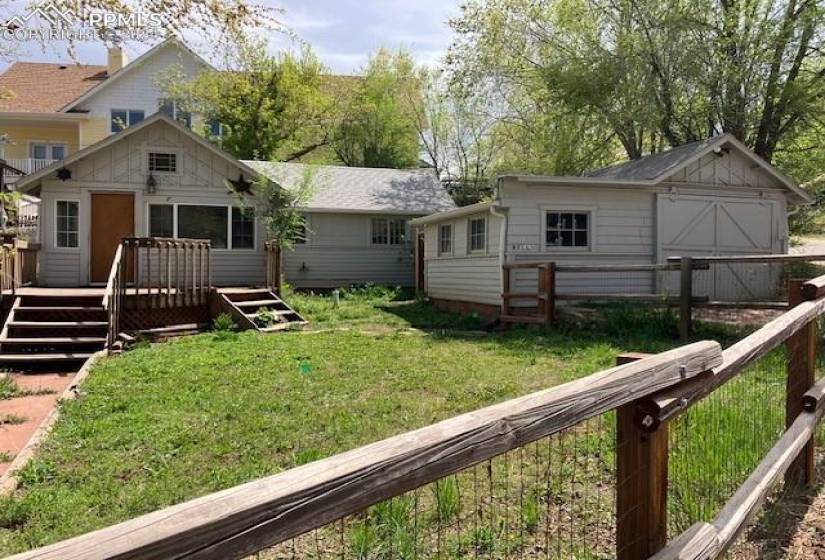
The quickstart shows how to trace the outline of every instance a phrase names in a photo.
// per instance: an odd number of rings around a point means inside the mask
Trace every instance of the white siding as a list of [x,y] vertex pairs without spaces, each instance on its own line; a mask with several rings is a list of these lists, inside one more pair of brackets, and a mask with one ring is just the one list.
[[108,120],[112,109],[144,110],[146,119],[159,110],[159,100],[165,97],[158,83],[171,70],[175,72],[180,71],[184,77],[191,78],[204,70],[204,66],[188,52],[180,49],[175,44],[169,44],[139,66],[134,68],[111,84],[103,88],[78,106],[75,110],[88,112],[90,118],[104,118]]
[[365,214],[338,214],[313,212],[307,214],[308,235],[306,244],[296,244],[293,250],[284,252],[284,273],[286,281],[299,288],[330,288],[367,283],[411,286],[414,282],[413,246],[409,225],[404,245],[373,245],[371,241],[371,224],[373,218],[409,219],[413,216],[385,216]]
[[[554,261],[560,264],[649,264],[655,262],[656,254],[655,225],[655,193],[639,189],[610,189],[591,187],[529,184],[512,182],[506,182],[502,191],[502,205],[508,210],[508,228],[507,251],[509,261]],[[557,287],[560,293],[582,292],[595,293],[621,292],[648,293],[654,288],[653,275],[618,275],[608,278],[600,274],[559,274]],[[590,248],[549,248],[545,246],[545,213],[549,211],[575,211],[588,213]],[[511,278],[512,291],[535,292],[537,288],[537,271],[529,269],[513,271]]]
[[[202,204],[209,205],[240,205],[236,195],[229,192],[224,183],[225,179],[238,177],[239,169],[164,122],[158,122],[69,166],[73,178],[65,182],[52,178],[46,180],[42,189],[42,227],[41,284],[49,286],[74,286],[87,284],[89,277],[90,217],[91,196],[92,192],[133,192],[135,196],[135,235],[148,235],[148,204],[155,203]],[[256,227],[256,246],[254,250],[228,250],[216,249],[212,250],[213,282],[217,285],[243,285],[262,284],[265,280],[264,227],[259,223]],[[80,201],[79,218],[79,249],[62,249],[55,247],[54,220],[54,201],[58,199],[71,199]],[[179,174],[166,176],[158,175],[157,193],[147,195],[145,184],[147,175],[146,154],[150,148],[171,149],[178,153]]]
[[[496,305],[500,304],[501,276],[499,256],[501,219],[489,213],[464,216],[425,226],[425,286],[428,296],[432,298],[485,304]],[[469,219],[484,215],[488,218],[486,251],[475,253],[468,252],[468,229]],[[438,251],[438,230],[440,225],[450,223],[453,229],[453,249],[450,254],[440,255]]]
[[723,152],[719,154],[711,153],[690,164],[667,179],[668,182],[690,183],[697,184],[743,186],[769,188],[774,188],[778,186],[776,180],[751,160],[736,151],[732,150],[727,153]]

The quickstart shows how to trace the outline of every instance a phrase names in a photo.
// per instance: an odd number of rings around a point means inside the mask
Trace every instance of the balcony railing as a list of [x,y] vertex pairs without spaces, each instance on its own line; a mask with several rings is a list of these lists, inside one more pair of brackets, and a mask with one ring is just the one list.
[[[7,164],[27,174],[33,173],[39,171],[58,160],[52,159],[26,158],[11,158],[6,160]],[[7,183],[17,179],[18,175],[5,169],[4,173]]]

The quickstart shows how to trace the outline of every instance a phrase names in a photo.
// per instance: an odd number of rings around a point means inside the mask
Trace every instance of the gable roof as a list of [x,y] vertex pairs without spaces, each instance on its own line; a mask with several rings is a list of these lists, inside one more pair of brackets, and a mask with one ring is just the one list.
[[163,113],[158,112],[138,123],[105,138],[36,172],[18,179],[14,188],[19,192],[26,192],[35,188],[41,184],[42,180],[61,168],[65,167],[115,143],[157,122],[161,121],[187,136],[194,141],[225,160],[234,165],[254,179],[260,178],[258,172],[248,166],[230,154],[222,150],[207,140]]
[[31,62],[14,62],[0,77],[0,111],[12,112],[51,113],[59,111],[63,106],[106,80],[106,66]]
[[298,189],[308,172],[311,179],[311,197],[304,208],[317,211],[406,214],[428,214],[455,208],[455,204],[432,171],[419,169],[409,170],[366,168],[259,161],[243,161],[248,165],[277,184],[287,189]]
[[729,133],[725,133],[711,138],[682,145],[663,152],[648,155],[638,159],[588,172],[583,176],[601,180],[622,182],[635,181],[654,184],[664,181],[675,173],[708,154],[724,146],[732,147],[759,167],[794,195],[799,201],[809,203],[814,199],[793,181],[768,163]]
[[121,69],[115,72],[104,81],[61,106],[58,111],[64,112],[69,111],[107,87],[133,72],[147,61],[154,57],[155,54],[169,46],[175,46],[182,51],[190,55],[198,62],[206,68],[213,68],[207,62],[184,43],[173,37],[167,39],[156,45],[131,62],[122,67]]

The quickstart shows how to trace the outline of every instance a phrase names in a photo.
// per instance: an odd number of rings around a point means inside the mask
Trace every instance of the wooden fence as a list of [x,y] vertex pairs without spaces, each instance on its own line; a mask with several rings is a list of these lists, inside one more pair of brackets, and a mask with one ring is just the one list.
[[[609,535],[619,560],[717,558],[731,545],[756,512],[776,481],[786,474],[787,484],[801,484],[813,480],[813,432],[825,412],[825,379],[814,384],[817,321],[825,311],[825,275],[803,284],[790,311],[723,351],[716,341],[697,342],[655,355],[624,357],[616,367],[562,385],[497,404],[275,475],[189,501],[94,532],[12,557],[16,560],[75,559],[241,558],[292,539],[292,557],[321,558],[329,555],[295,552],[295,539],[356,514],[368,519],[365,508],[390,501],[385,511],[393,512],[392,500],[410,491],[469,472],[473,478],[478,464],[526,447],[565,430],[574,439],[581,426],[595,418],[615,422],[615,449],[608,453],[589,449],[585,461],[591,461],[594,453],[604,457],[615,455],[615,474],[608,483],[615,488],[615,507],[609,532],[593,526],[593,532]],[[709,520],[701,520],[667,544],[668,474],[670,424],[783,344],[788,348],[786,430],[742,485]],[[476,529],[469,543],[461,538],[454,540],[460,558],[462,546],[472,546],[477,557],[491,552]],[[509,542],[502,557],[526,557],[520,540]],[[358,558],[409,557],[390,547],[379,554],[355,553]],[[578,510],[561,503],[564,523],[575,524]],[[543,448],[555,466],[560,464],[557,455],[569,446]],[[556,507],[554,485],[546,484],[547,508]],[[487,509],[507,506],[499,498],[481,499]],[[587,463],[571,462],[566,467],[578,468],[593,471]],[[569,552],[563,551],[555,558],[575,556],[572,543]],[[418,514],[404,510],[395,522]],[[587,490],[578,486],[569,496],[574,498]],[[725,422],[714,422],[718,429],[724,436]],[[422,552],[411,557],[429,558],[437,556]],[[553,467],[569,478],[569,471],[561,466]],[[439,532],[437,558],[444,545]],[[536,480],[541,480],[544,472],[536,466]],[[541,449],[537,446],[529,448],[538,457]],[[333,557],[346,557],[344,548]],[[359,546],[373,541],[362,537]]]

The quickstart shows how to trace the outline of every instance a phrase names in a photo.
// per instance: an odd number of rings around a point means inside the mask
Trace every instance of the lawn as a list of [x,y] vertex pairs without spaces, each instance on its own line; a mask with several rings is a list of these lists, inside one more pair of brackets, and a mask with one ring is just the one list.
[[337,307],[329,296],[295,296],[289,299],[312,323],[312,331],[262,335],[251,333],[208,333],[163,344],[141,344],[121,356],[99,362],[83,386],[83,398],[64,404],[58,426],[34,460],[20,473],[21,489],[15,497],[0,502],[0,553],[10,553],[59,540],[185,500],[273,473],[464,412],[582,376],[612,365],[617,354],[627,351],[660,351],[678,344],[674,337],[675,321],[668,314],[621,309],[609,310],[598,328],[554,331],[520,328],[501,334],[478,331],[478,320],[441,313],[422,302],[400,302],[404,295],[394,290],[371,289],[344,293]]

